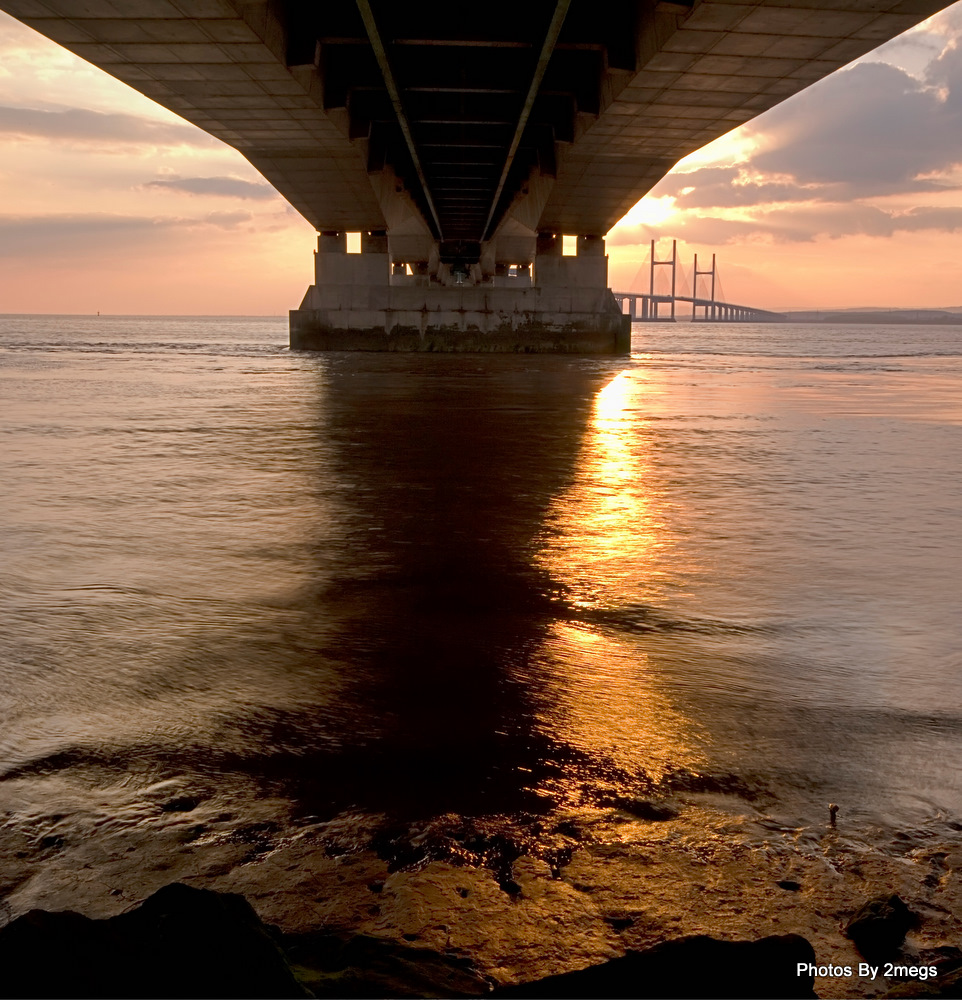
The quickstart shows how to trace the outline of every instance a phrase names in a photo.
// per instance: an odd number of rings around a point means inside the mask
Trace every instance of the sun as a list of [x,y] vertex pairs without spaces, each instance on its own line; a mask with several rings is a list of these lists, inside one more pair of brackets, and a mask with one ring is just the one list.
[[660,226],[676,213],[675,204],[675,196],[647,196],[641,199],[616,225],[621,226],[636,226],[640,225],[655,226]]

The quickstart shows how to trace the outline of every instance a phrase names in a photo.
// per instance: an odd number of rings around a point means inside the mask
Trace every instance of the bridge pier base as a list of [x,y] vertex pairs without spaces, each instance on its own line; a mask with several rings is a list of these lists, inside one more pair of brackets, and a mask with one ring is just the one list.
[[322,233],[319,238],[314,283],[308,290],[299,308],[290,312],[290,345],[292,349],[324,351],[527,352],[539,353],[626,354],[630,351],[630,317],[623,314],[607,284],[607,260],[601,238],[580,237],[578,256],[562,256],[559,237],[551,244],[539,237],[532,279],[529,259],[509,266],[496,264],[491,275],[485,276],[479,263],[444,263],[439,257],[412,265],[392,262],[385,234],[363,234],[360,254],[347,254],[344,233]]

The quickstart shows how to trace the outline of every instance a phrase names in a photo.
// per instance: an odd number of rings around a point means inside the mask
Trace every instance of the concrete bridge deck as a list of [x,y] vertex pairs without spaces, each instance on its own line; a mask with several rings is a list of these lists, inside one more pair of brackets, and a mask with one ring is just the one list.
[[[756,307],[703,297],[613,291],[614,298],[623,312],[626,302],[628,306],[626,313],[632,321],[649,322],[684,320],[699,321],[698,310],[701,310],[700,322],[787,322],[785,314]],[[690,315],[676,316],[676,308],[679,303],[692,308]],[[667,315],[661,311],[662,305],[666,307]]]
[[[945,0],[647,0],[625,3],[559,0],[532,3],[404,4],[382,0],[0,0],[3,9],[239,150],[321,232],[316,279],[292,321],[293,344],[355,342],[369,334],[384,347],[396,343],[457,349],[460,344],[555,350],[569,340],[581,349],[624,350],[624,330],[609,296],[603,234],[681,158],[942,8]],[[366,233],[365,252],[356,258],[342,251],[342,235],[350,230]],[[465,284],[491,292],[476,311],[461,305]],[[579,236],[579,257],[561,256],[560,235]],[[537,294],[517,283],[518,267],[532,276]],[[371,290],[365,309],[356,305],[361,284]]]

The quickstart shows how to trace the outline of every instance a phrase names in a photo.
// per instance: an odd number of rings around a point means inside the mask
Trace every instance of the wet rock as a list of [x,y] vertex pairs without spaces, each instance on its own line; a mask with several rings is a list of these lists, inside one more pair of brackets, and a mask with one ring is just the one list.
[[634,925],[635,921],[634,917],[624,911],[621,911],[602,915],[602,920],[614,930],[618,932],[624,931]]
[[644,798],[619,798],[616,803],[618,808],[640,819],[657,822],[666,821],[677,817],[679,811],[665,802]]
[[164,812],[190,812],[197,808],[199,802],[196,798],[189,796],[181,796],[162,804],[160,809]]
[[892,956],[901,946],[907,932],[918,923],[918,918],[897,894],[885,897],[878,897],[869,901],[861,907],[844,928],[845,934],[869,961],[883,960]]
[[286,939],[287,953],[300,978],[316,998],[425,997],[472,997],[488,995],[492,981],[480,975],[468,959],[362,935],[343,940],[329,936],[308,934]]
[[919,966],[934,966],[937,971],[935,976],[923,981],[913,979],[897,984],[882,996],[891,998],[904,997],[931,997],[962,998],[962,950],[953,946],[940,946],[934,948],[924,949],[919,952],[918,959],[904,964]]
[[720,794],[738,797],[751,802],[759,802],[769,798],[770,794],[756,782],[752,782],[737,775],[728,773],[718,774],[702,774],[683,769],[667,772],[661,782],[661,788],[668,792],[684,792],[700,794]]
[[573,849],[570,845],[545,852],[544,859],[549,866],[552,879],[561,879],[563,869],[570,864],[573,856]]
[[250,904],[241,896],[198,889],[175,883],[162,888],[136,909],[105,920],[94,920],[73,912],[30,911],[0,930],[0,997],[279,997],[306,997],[310,995],[295,980],[269,928],[260,921]]
[[962,949],[955,946],[944,945],[919,950],[919,964],[936,966],[941,975],[962,967]]
[[925,981],[912,981],[900,983],[883,994],[883,998],[931,998],[935,997],[948,998],[962,998],[962,969],[958,969],[947,974]]
[[523,998],[546,997],[561,998],[590,997],[598,1000],[644,996],[671,998],[764,998],[815,998],[812,974],[796,975],[798,964],[815,967],[815,954],[811,944],[801,936],[791,934],[764,938],[757,941],[726,942],[700,936],[665,943],[643,952],[631,952],[603,964],[521,985],[493,991],[492,998]]

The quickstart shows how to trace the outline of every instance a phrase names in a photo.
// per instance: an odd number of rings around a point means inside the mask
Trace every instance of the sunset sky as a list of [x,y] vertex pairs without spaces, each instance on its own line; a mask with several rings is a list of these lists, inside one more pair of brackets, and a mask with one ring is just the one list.
[[[608,234],[612,287],[630,288],[645,260],[650,240],[678,238],[680,259],[690,270],[692,254],[718,254],[721,283],[728,300],[779,309],[879,306],[962,306],[962,7],[960,3],[684,160]],[[282,314],[298,304],[311,278],[314,231],[238,153],[0,12],[0,312]]]

